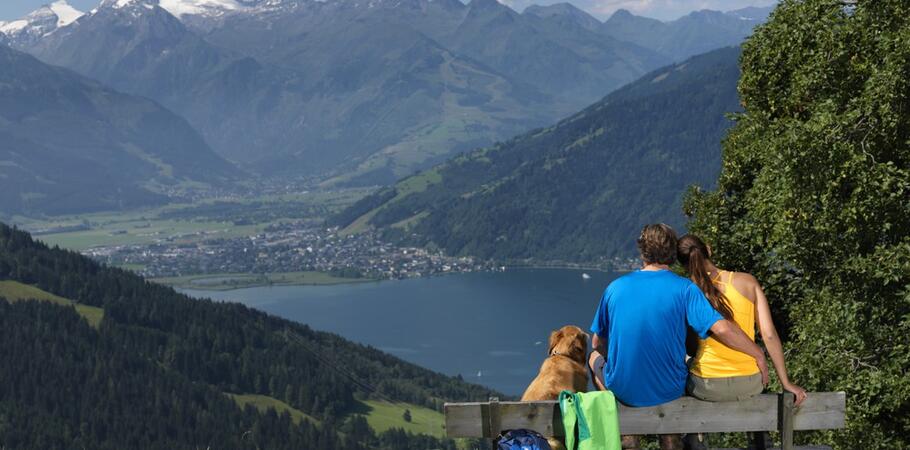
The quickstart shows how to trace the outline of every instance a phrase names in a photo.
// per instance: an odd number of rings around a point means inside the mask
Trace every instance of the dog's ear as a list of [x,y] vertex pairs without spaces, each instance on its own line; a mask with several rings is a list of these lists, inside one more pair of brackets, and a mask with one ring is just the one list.
[[571,358],[579,362],[584,365],[587,358],[588,334],[579,329],[573,340],[573,344],[571,354]]
[[557,344],[562,340],[564,333],[561,329],[553,331],[550,335],[549,340],[548,353],[547,351],[548,356],[553,354],[553,352]]

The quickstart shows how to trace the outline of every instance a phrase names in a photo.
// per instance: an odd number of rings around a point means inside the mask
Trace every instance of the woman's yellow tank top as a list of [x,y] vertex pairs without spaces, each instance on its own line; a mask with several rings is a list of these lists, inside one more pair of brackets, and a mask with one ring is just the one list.
[[[755,359],[748,355],[732,349],[717,341],[712,336],[707,339],[701,341],[696,355],[690,366],[691,373],[702,378],[718,378],[754,375],[759,372]],[[727,272],[725,282],[720,275],[713,281],[724,293],[732,310],[735,321],[750,339],[754,341],[755,331],[755,305],[733,286],[733,272]]]

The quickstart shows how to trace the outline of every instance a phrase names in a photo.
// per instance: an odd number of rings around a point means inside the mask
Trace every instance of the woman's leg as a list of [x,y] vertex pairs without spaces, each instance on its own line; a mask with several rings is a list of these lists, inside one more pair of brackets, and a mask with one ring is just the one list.
[[[702,378],[690,373],[687,382],[686,390],[687,394],[702,400],[715,402],[744,400],[762,392],[762,387],[760,374],[748,376],[717,378]],[[690,434],[685,437],[685,445],[690,450],[707,450],[706,435],[702,434]]]
[[760,374],[745,376],[718,378],[705,378],[699,377],[690,373],[687,382],[686,390],[687,394],[702,400],[714,402],[734,401],[745,400],[761,392],[763,388]]

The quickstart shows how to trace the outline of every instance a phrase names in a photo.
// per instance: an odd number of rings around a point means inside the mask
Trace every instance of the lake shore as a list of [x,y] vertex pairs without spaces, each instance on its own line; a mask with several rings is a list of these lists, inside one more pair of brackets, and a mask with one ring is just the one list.
[[[178,277],[154,278],[149,280],[157,283],[180,289],[199,290],[226,291],[258,287],[279,286],[320,286],[354,284],[389,281],[385,278],[361,278],[339,277],[323,272],[314,272],[291,272],[260,274],[236,273],[222,273],[193,275]],[[585,271],[604,273],[625,273],[635,270],[633,267],[621,268],[557,262],[558,263],[505,263],[498,267],[505,268],[477,271],[491,273],[512,270],[562,270]],[[418,278],[428,278],[451,275],[462,272],[429,274]]]
[[179,277],[155,278],[150,281],[176,288],[201,290],[226,291],[256,287],[277,286],[317,286],[365,283],[379,281],[373,278],[358,278],[338,277],[328,273],[320,272],[286,272],[282,273],[258,274],[229,273],[192,275]]
[[557,262],[536,262],[518,263],[514,262],[508,263],[503,263],[501,267],[505,267],[508,271],[510,269],[521,270],[525,269],[568,270],[578,270],[593,271],[605,273],[615,272],[616,273],[624,273],[633,271],[639,268],[640,263],[630,259],[628,264],[616,265],[602,265],[579,263]]

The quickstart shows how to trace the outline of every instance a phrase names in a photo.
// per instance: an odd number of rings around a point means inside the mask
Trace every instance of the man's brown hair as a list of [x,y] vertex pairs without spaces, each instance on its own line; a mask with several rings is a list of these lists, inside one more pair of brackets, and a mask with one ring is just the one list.
[[675,263],[677,256],[677,236],[674,230],[668,225],[661,223],[647,225],[642,229],[641,234],[637,241],[638,248],[642,259],[645,264],[665,264],[669,265]]

